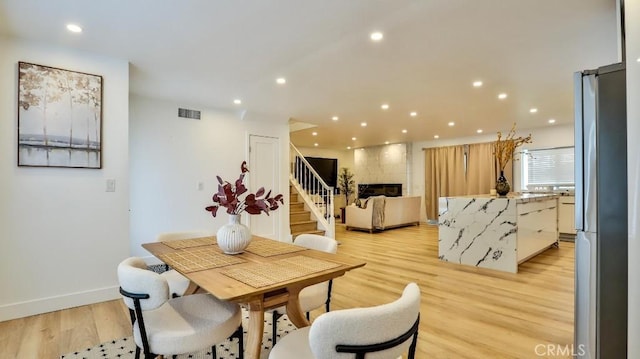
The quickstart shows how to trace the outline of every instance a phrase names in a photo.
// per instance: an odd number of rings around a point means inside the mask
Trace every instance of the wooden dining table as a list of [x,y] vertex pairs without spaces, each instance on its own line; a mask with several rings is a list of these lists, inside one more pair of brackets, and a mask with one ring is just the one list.
[[304,327],[310,324],[301,310],[298,295],[303,288],[344,275],[347,271],[364,266],[366,262],[347,255],[327,253],[253,235],[251,243],[243,253],[232,255],[223,253],[215,242],[215,237],[208,237],[162,242],[145,243],[141,246],[189,279],[194,285],[222,300],[243,304],[249,310],[249,320],[245,350],[245,359],[260,359],[264,327],[264,310],[286,305],[286,312],[291,322],[298,328]]

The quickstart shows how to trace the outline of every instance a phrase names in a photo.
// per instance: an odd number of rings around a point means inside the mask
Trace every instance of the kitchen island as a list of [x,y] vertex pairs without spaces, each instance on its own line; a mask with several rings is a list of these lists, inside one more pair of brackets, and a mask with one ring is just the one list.
[[439,258],[444,261],[516,273],[520,264],[552,246],[558,246],[558,194],[512,194],[505,196],[478,195],[454,197],[440,197],[439,208]]

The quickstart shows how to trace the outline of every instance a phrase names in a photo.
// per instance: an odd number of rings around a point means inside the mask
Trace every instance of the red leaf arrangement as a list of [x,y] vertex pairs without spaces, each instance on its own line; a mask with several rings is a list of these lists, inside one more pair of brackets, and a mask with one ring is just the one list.
[[219,183],[218,188],[218,192],[213,195],[212,200],[214,204],[205,208],[205,210],[210,212],[215,218],[219,207],[225,207],[228,214],[233,214],[237,215],[246,212],[252,215],[258,215],[264,212],[268,215],[270,211],[278,209],[280,205],[284,204],[283,196],[281,193],[271,198],[271,190],[265,196],[265,190],[262,186],[256,193],[250,193],[242,199],[239,197],[249,191],[244,184],[245,173],[249,171],[244,160],[241,165],[241,172],[239,177],[232,186],[231,182],[224,181],[218,176],[216,176]]

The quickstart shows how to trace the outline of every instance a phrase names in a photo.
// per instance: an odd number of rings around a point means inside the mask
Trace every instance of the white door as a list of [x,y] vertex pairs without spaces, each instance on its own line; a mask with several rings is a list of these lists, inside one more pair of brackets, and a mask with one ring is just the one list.
[[[280,193],[280,182],[279,173],[280,169],[279,160],[279,139],[274,137],[269,137],[254,135],[250,135],[249,161],[248,168],[249,166],[250,192],[255,193],[260,187],[264,187],[266,191],[272,190],[272,197]],[[265,213],[258,215],[250,215],[249,222],[252,234],[263,237],[280,240],[280,209],[269,213],[268,217]]]

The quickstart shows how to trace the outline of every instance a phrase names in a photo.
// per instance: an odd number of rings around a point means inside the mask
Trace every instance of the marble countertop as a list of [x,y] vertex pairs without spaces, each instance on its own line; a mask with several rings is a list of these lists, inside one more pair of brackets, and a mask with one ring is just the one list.
[[494,199],[500,200],[503,199],[515,199],[517,203],[531,202],[538,201],[546,200],[560,197],[560,194],[552,193],[510,193],[505,196],[499,196],[487,194],[468,195],[464,196],[457,196],[447,197],[445,198],[452,199],[460,198],[465,199],[471,198]]

